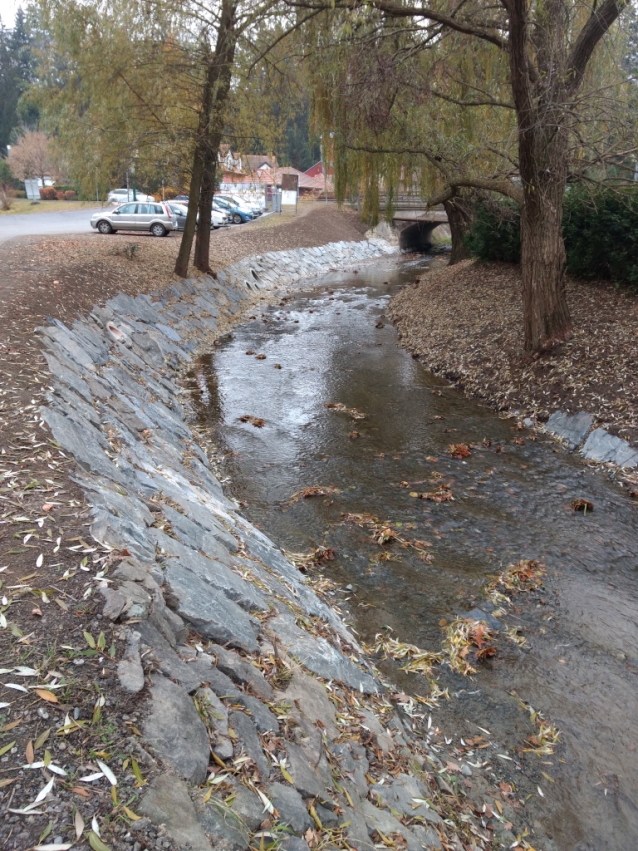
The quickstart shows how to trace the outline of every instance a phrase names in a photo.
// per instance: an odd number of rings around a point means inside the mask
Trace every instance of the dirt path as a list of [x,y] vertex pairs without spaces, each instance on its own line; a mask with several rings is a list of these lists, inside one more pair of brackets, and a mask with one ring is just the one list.
[[[133,768],[134,762],[146,781],[157,769],[135,739],[143,697],[128,698],[118,690],[115,666],[124,651],[109,621],[100,615],[84,567],[99,557],[109,559],[88,540],[89,512],[81,491],[68,477],[69,462],[40,424],[39,408],[46,400],[49,377],[35,330],[49,316],[67,323],[122,290],[132,294],[151,291],[169,282],[179,239],[155,240],[137,235],[106,239],[92,234],[71,237],[19,239],[0,246],[0,316],[3,332],[0,342],[0,584],[0,606],[0,656],[4,670],[0,680],[0,846],[7,851],[25,851],[42,842],[58,844],[70,841],[73,823],[89,825],[95,815],[111,850],[174,847],[145,820],[129,822],[122,807],[132,807],[140,780]],[[362,230],[354,215],[316,205],[298,220],[229,231],[213,237],[213,248],[218,269],[248,254],[362,238]],[[34,801],[52,776],[57,795],[45,808],[50,820],[43,836],[42,821],[27,813],[8,813],[14,795]],[[78,782],[75,778],[92,773],[99,758],[118,766],[118,798]],[[42,688],[37,694],[21,686],[21,670],[37,670]],[[74,766],[68,775],[43,774],[42,764]],[[132,242],[141,245],[133,260],[112,252]],[[56,560],[53,575],[48,575],[40,565],[53,554]],[[82,841],[73,846],[82,851],[90,846]]]

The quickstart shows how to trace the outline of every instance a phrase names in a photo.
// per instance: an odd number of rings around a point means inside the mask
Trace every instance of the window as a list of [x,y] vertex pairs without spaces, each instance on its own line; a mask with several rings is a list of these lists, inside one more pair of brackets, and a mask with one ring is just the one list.
[[152,214],[152,210],[151,205],[147,204],[137,204],[137,214],[148,215]]
[[136,204],[125,204],[118,209],[118,213],[129,215],[135,212]]
[[154,214],[159,215],[163,215],[164,211],[161,205],[154,205],[153,208]]

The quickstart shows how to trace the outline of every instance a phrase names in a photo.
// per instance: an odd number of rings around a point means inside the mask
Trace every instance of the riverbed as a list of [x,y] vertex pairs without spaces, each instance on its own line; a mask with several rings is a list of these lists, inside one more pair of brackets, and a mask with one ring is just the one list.
[[[452,696],[432,708],[432,720],[457,741],[485,736],[500,754],[487,769],[519,787],[533,847],[550,851],[616,851],[636,847],[638,836],[638,542],[637,506],[602,472],[591,470],[544,435],[537,435],[471,401],[427,371],[398,345],[396,332],[383,313],[390,297],[437,261],[429,259],[388,260],[308,282],[308,288],[254,314],[221,347],[199,361],[193,377],[199,421],[224,453],[222,465],[232,494],[243,504],[246,515],[288,552],[305,553],[324,547],[318,570],[336,584],[332,599],[344,608],[363,642],[371,645],[379,632],[434,652],[440,649],[446,624],[478,607],[489,609],[482,592],[489,578],[520,559],[534,559],[546,565],[543,589],[514,598],[495,641],[496,655],[486,659],[469,679],[441,666],[437,680]],[[524,705],[533,707],[562,732],[554,754],[525,753],[526,742],[537,728]],[[379,661],[379,666],[406,692],[427,694],[429,685],[422,677],[401,672],[397,663]],[[395,539],[381,546],[372,539],[371,528],[391,528]],[[575,512],[571,503],[579,498],[593,503],[593,510]],[[517,629],[526,646],[507,639],[504,628]],[[454,457],[450,445],[468,445],[467,457]],[[414,493],[446,494],[442,502],[414,497]],[[324,491],[321,495],[303,496],[308,488]],[[419,544],[404,547],[395,538]]]

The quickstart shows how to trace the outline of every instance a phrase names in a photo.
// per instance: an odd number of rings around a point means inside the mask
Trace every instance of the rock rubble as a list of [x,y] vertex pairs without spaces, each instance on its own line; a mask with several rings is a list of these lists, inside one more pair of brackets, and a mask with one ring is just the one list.
[[40,330],[54,384],[42,416],[58,445],[78,463],[75,475],[93,509],[92,537],[113,554],[114,571],[97,577],[105,616],[120,626],[126,649],[117,669],[121,687],[130,694],[148,690],[147,714],[140,734],[163,769],[146,790],[138,810],[183,848],[239,851],[275,841],[290,851],[303,851],[320,843],[370,850],[379,842],[409,849],[483,849],[514,841],[512,833],[488,834],[472,806],[457,795],[456,780],[447,773],[444,756],[433,743],[414,700],[392,695],[375,673],[354,636],[270,540],[241,516],[235,504],[227,499],[190,427],[179,380],[196,352],[219,336],[248,305],[284,286],[333,269],[393,252],[381,239],[268,254],[243,260],[212,278],[188,279],[150,297],[119,295],[68,328],[57,321]]

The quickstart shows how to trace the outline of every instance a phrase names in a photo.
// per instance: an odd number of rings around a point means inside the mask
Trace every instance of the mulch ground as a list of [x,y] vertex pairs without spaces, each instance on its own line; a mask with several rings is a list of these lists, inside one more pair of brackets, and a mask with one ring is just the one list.
[[607,282],[567,281],[567,295],[574,326],[574,338],[552,353],[533,360],[523,354],[522,304],[520,270],[515,265],[468,261],[424,275],[392,300],[389,312],[401,335],[401,343],[434,372],[448,379],[470,396],[483,400],[494,408],[544,422],[556,410],[590,412],[596,417],[596,424],[638,446],[638,297]]
[[[35,331],[50,315],[67,323],[121,291],[133,294],[154,290],[170,282],[180,238],[154,239],[141,234],[106,237],[89,233],[66,237],[29,237],[0,244],[0,605],[0,848],[7,851],[26,851],[40,844],[73,844],[80,851],[104,842],[111,851],[173,848],[172,843],[147,822],[133,818],[141,786],[159,769],[137,743],[137,728],[143,715],[144,693],[132,699],[118,689],[115,668],[124,648],[115,628],[99,614],[101,606],[94,597],[95,577],[112,559],[89,539],[90,514],[81,490],[67,477],[73,466],[40,425],[39,408],[46,400],[48,376]],[[266,220],[212,234],[211,259],[214,268],[222,268],[247,255],[363,238],[363,229],[355,215],[318,204],[304,206],[298,219]],[[79,778],[102,773],[98,760],[108,765],[118,782],[112,787],[107,775],[87,783]],[[33,802],[53,780],[53,795],[31,810],[17,813]],[[139,247],[129,260],[121,249],[134,242]]]

